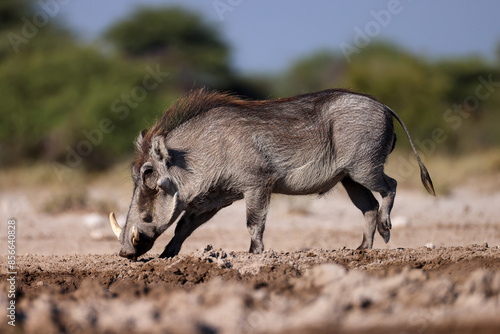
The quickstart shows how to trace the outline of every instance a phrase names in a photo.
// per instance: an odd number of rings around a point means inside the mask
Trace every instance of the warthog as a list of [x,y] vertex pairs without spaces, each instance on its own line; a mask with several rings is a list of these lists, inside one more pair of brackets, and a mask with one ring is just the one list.
[[[132,176],[135,186],[125,226],[121,229],[111,212],[110,223],[121,244],[120,256],[134,259],[150,250],[158,237],[179,218],[174,235],[160,257],[172,257],[178,254],[185,239],[197,228],[209,220],[220,210],[243,198],[246,204],[246,223],[251,237],[250,252],[258,254],[264,250],[263,235],[267,213],[272,193],[292,195],[325,194],[341,181],[355,206],[360,209],[366,219],[360,249],[371,249],[376,228],[386,243],[390,240],[390,215],[396,192],[397,181],[384,174],[384,164],[395,143],[392,117],[396,118],[404,129],[418,161],[422,182],[428,192],[434,195],[432,181],[415,148],[406,126],[395,112],[371,97],[344,90],[328,90],[269,101],[253,101],[243,100],[231,95],[202,89],[191,92],[173,104],[149,130],[143,130],[136,141],[137,155],[132,167]],[[371,192],[381,193],[382,201],[381,207]]]

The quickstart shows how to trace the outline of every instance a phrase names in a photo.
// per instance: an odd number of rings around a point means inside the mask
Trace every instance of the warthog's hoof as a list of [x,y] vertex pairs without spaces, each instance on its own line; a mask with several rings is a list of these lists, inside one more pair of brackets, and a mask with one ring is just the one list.
[[379,221],[379,228],[381,227],[385,229],[386,230],[390,230],[392,228],[392,224],[390,219],[389,218],[384,220]]
[[388,243],[390,239],[390,231],[388,231],[390,230],[386,231],[386,233],[382,235],[383,239],[385,243]]
[[166,248],[165,249],[159,257],[162,258],[170,258],[174,257],[179,254],[180,249],[180,245],[174,242],[173,244],[172,241],[166,246]]
[[390,230],[380,225],[378,225],[378,231],[379,233],[382,237],[385,243],[388,243],[390,239]]
[[385,243],[388,243],[390,239],[390,229],[392,228],[392,224],[391,223],[390,218],[387,219],[379,220],[377,224],[377,228],[379,233],[382,237]]
[[251,242],[250,250],[249,248],[249,253],[254,254],[262,254],[264,250],[264,246],[262,242],[257,242],[253,240]]

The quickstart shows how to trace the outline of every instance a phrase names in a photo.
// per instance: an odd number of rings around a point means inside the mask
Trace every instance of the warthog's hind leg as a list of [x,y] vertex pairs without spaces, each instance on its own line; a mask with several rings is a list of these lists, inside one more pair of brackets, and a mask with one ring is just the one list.
[[386,243],[390,240],[390,230],[392,226],[390,218],[390,214],[393,206],[396,193],[397,181],[388,176],[384,174],[384,181],[385,186],[379,191],[382,196],[382,204],[379,211],[377,224],[379,233],[383,238]]
[[260,254],[264,251],[263,236],[265,226],[266,218],[270,201],[270,193],[264,190],[253,190],[244,194],[247,210],[247,227],[251,237],[251,243],[249,253]]
[[361,210],[365,218],[365,223],[362,242],[358,249],[371,249],[373,245],[373,238],[377,224],[377,220],[379,205],[377,201],[370,190],[360,184],[355,182],[348,176],[347,176],[341,181],[351,200],[356,207]]
[[390,239],[390,234],[391,224],[390,215],[393,205],[396,193],[397,181],[384,174],[382,171],[373,170],[369,177],[365,177],[361,183],[358,179],[354,179],[360,183],[371,191],[380,193],[382,197],[382,201],[378,213],[377,224],[378,232],[379,232],[386,244]]

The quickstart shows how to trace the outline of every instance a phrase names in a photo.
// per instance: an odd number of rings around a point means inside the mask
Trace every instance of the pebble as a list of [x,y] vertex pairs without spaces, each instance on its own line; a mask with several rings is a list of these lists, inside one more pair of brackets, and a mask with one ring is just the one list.
[[84,224],[88,227],[93,229],[94,228],[104,227],[106,225],[106,221],[104,217],[102,215],[95,213],[92,213],[84,215],[83,220]]

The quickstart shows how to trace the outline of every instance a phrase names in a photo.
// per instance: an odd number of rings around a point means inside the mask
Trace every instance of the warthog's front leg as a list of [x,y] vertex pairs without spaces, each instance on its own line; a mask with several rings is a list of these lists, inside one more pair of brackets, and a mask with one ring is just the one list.
[[249,253],[260,254],[264,251],[263,234],[265,227],[266,218],[270,201],[270,193],[265,190],[259,190],[255,190],[245,193],[245,199],[247,210],[247,227],[251,237],[251,241]]
[[220,209],[216,209],[211,211],[204,213],[200,215],[190,215],[186,212],[182,218],[178,222],[176,227],[174,236],[166,247],[162,254],[161,253],[160,258],[170,257],[174,257],[178,254],[185,239],[191,235],[194,230],[206,222],[214,216]]

